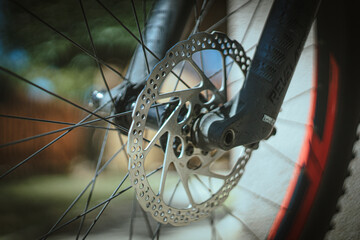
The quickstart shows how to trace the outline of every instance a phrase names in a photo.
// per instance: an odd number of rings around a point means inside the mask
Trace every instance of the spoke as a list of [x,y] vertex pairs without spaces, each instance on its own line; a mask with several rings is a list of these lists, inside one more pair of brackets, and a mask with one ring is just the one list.
[[64,34],[62,33],[54,27],[32,12],[19,3],[19,2],[12,0],[11,2],[15,3],[17,5],[21,8],[26,12],[32,16],[52,30],[67,40],[82,51],[89,56],[98,62],[102,64],[118,75],[123,79],[125,80],[125,77],[119,72],[113,68],[101,59],[97,57],[92,54],[87,50],[79,44]]
[[210,223],[212,235],[212,240],[216,240],[217,238],[217,230],[215,226],[215,219],[214,212],[211,212],[210,219]]
[[[226,63],[226,59],[224,55],[222,58],[223,77],[223,79],[221,88],[220,88],[222,93],[224,96],[225,100],[227,100],[228,99],[227,94],[227,88],[228,72],[228,65]],[[234,63],[233,59],[229,64],[229,74]]]
[[[71,127],[67,127],[51,131],[37,135],[32,136],[27,138],[20,139],[15,141],[3,144],[0,145],[0,148],[9,146],[38,138],[56,133],[65,131],[80,127],[90,127],[99,128],[107,130],[114,130],[118,131],[118,129],[109,128],[97,126],[92,126],[87,124],[102,121],[102,119],[96,119],[94,120],[88,121],[80,123],[74,124],[76,123],[71,123],[67,124],[72,126]],[[48,121],[50,120],[46,120],[16,116],[6,115],[0,114],[0,117],[4,117],[21,119],[37,121],[43,122],[41,121],[50,122]],[[125,111],[127,112],[118,113],[110,116],[104,117],[104,119],[109,119],[126,115],[132,114],[132,111]],[[168,102],[159,104],[155,104],[150,107],[158,107],[164,105],[173,103],[178,101],[170,101]],[[128,130],[123,129],[123,131],[128,132]],[[146,139],[145,139],[144,140],[148,142],[150,141]],[[56,121],[49,121],[52,122],[57,123]],[[64,124],[64,121],[60,123]],[[155,145],[159,147],[157,144]]]
[[[59,121],[44,119],[35,118],[29,117],[20,116],[12,115],[0,114],[0,117],[15,119],[25,120],[29,121],[42,122],[55,124],[68,125],[73,126],[77,124],[75,123]],[[99,129],[110,130],[114,130],[118,131],[117,129],[113,128],[109,128],[100,126],[92,125],[88,125],[88,122],[84,122],[84,124],[81,124],[76,127],[80,127],[93,128]],[[101,121],[100,119],[99,121]],[[1,145],[0,147],[1,149]]]
[[201,186],[202,184],[204,188],[207,189],[212,195],[212,190],[200,179],[198,175],[194,174],[195,178],[201,183]]
[[[54,228],[46,234],[45,235],[41,237],[41,239],[45,239],[46,238],[54,232],[59,230],[77,220],[83,216],[93,211],[102,206],[104,206],[103,207],[94,221],[88,230],[84,238],[87,236],[102,213],[108,205],[110,201],[132,188],[132,186],[130,185],[124,189],[119,192],[117,192],[120,187],[118,186],[117,188],[111,196],[107,199],[99,203],[86,211],[71,219],[56,228]],[[147,177],[151,176],[160,170],[161,170],[162,166],[153,171],[148,174],[147,173]],[[122,185],[122,183],[119,184]],[[128,172],[127,175],[128,177]]]
[[[73,207],[78,201],[86,191],[91,185],[92,184],[94,180],[92,179],[88,184],[82,191],[74,200],[64,212],[57,221],[52,227],[49,231],[48,234],[50,234],[63,219],[67,214]],[[121,148],[106,162],[104,164],[98,172],[97,175],[99,175],[115,158],[121,151],[123,151],[127,143],[124,143]]]
[[261,0],[259,0],[251,17],[250,20],[249,24],[248,24],[242,39],[240,42],[241,45],[243,45],[243,43],[247,35],[251,25],[252,25],[254,18],[255,15],[257,11],[260,4]]
[[158,107],[155,107],[156,111],[157,123],[159,127],[161,123],[161,121],[160,115]]
[[193,199],[192,195],[190,191],[188,181],[189,183],[189,178],[188,174],[185,174],[185,175],[179,170],[177,169],[181,169],[181,167],[177,161],[174,162],[175,168],[179,176],[182,183],[187,196],[190,202],[191,207],[192,206],[196,205],[194,200]]
[[[93,120],[75,124],[71,124],[72,126],[59,129],[36,135],[11,142],[3,144],[0,145],[0,148],[9,146],[32,140],[49,135],[56,133],[74,129],[80,127],[84,127],[88,126],[88,124],[96,122],[102,121],[102,119],[96,119],[94,120]],[[116,117],[132,114],[132,111],[126,111],[128,112],[124,112],[109,116],[103,118],[106,119],[110,119]],[[157,104],[150,107],[157,107],[159,106],[173,103],[178,101],[170,101],[166,103]],[[118,129],[111,129],[104,127],[95,127],[97,128],[101,128],[107,130],[114,130],[118,131]],[[125,129],[122,130],[127,133],[128,133],[128,129],[123,128]],[[148,139],[144,138],[144,141],[149,142],[150,142]],[[0,115],[0,117],[5,116],[9,116],[7,115]],[[17,116],[12,116],[10,117],[18,118]],[[155,146],[160,147],[157,143]],[[19,117],[19,118],[23,118],[24,117]]]
[[43,119],[28,117],[12,115],[0,114],[0,117],[16,119],[25,120],[40,122],[52,123],[56,124],[69,125],[75,125],[75,123],[66,122],[60,121],[51,120]]
[[[218,74],[222,72],[223,70],[224,69],[220,69],[218,70],[210,76],[207,78],[210,79],[214,77]],[[232,61],[226,65],[226,68],[229,67],[229,66],[234,64],[234,61]],[[202,71],[206,72],[204,71],[204,67],[201,62],[201,68],[203,69]],[[199,52],[202,53],[202,52],[203,51]],[[201,60],[202,62],[202,59]]]
[[28,84],[33,86],[53,96],[77,108],[101,119],[115,126],[121,130],[126,131],[128,130],[121,126],[102,117],[94,112],[91,111],[67,99],[44,88],[13,72],[1,66],[0,65],[0,70],[1,70],[17,79],[27,83]]
[[[203,168],[201,168],[197,170],[197,174],[210,177],[219,179],[224,180],[226,180],[227,176],[218,174],[216,173],[211,172],[209,169],[209,167],[206,169],[202,167]],[[209,164],[212,162],[207,163]]]
[[215,86],[209,79],[205,74],[199,67],[192,59],[190,59],[188,60],[197,72],[198,72],[202,79],[203,84],[206,89],[210,89],[218,98],[222,100],[222,102],[226,102],[226,98],[225,100],[224,97]]
[[[141,43],[140,39],[136,37],[136,36],[121,20],[117,17],[114,14],[111,10],[102,3],[102,1],[98,0],[96,0],[98,4],[114,18],[130,35],[140,44],[142,44]],[[145,46],[144,46],[146,49],[148,51],[156,58],[159,60],[160,60],[152,51]]]
[[[90,29],[86,15],[85,10],[83,6],[82,0],[79,0],[80,5],[82,12],[82,13],[86,27],[91,44],[93,52],[95,58],[98,58],[96,51],[95,45],[93,41],[92,35]],[[112,95],[103,71],[101,64],[97,61],[97,64],[101,75],[107,91],[113,104],[114,110],[116,105],[114,99]]]
[[200,23],[200,19],[202,12],[202,11],[206,5],[207,4],[207,0],[204,0],[202,3],[202,5],[200,11],[200,16],[197,12],[197,1],[195,1],[195,13],[194,11],[195,17],[195,24],[193,29],[191,33],[192,34],[196,33],[197,30]]
[[143,9],[142,7],[143,15],[143,24],[144,22],[143,26],[143,29],[145,29],[147,16],[146,7],[146,0],[144,0],[142,1],[142,5]]
[[229,82],[227,87],[229,87],[239,81],[244,80],[244,77],[237,79],[230,82]]
[[160,224],[159,230],[157,232],[156,238],[157,237],[156,239],[159,240],[160,236],[160,232],[161,226],[163,224],[158,223]]
[[178,103],[178,100],[172,100],[164,103],[160,103],[154,104],[149,108],[154,108],[155,106],[155,108],[166,105],[176,103]]
[[180,78],[182,75],[185,65],[186,62],[184,61],[183,60],[182,65],[180,72],[178,77],[177,75],[177,80],[175,84],[173,92],[174,91],[175,91],[178,85],[180,80],[182,80]]
[[1,179],[5,177],[12,172],[35,156],[50,146],[54,143],[56,142],[72,130],[73,129],[71,129],[66,132],[62,134],[44,146],[29,156],[25,159],[23,160],[19,163],[9,169],[0,176],[0,180]]
[[[117,197],[123,193],[127,191],[133,187],[131,185],[119,192],[118,191],[123,183],[123,182],[115,189],[115,190],[111,196],[106,200],[94,207],[93,208],[102,206],[103,205],[104,205],[97,216],[94,220],[92,224],[89,228],[87,232],[84,237],[84,238],[89,234],[91,230],[94,226],[106,208],[109,204],[111,200]],[[160,168],[156,169],[148,174],[147,173],[147,177],[149,177],[158,171],[161,170],[162,167],[158,167]],[[129,173],[127,173],[126,178],[128,177]],[[70,221],[74,221],[77,219],[72,219],[74,220],[70,220]],[[124,177],[123,181],[125,181],[126,180]],[[89,212],[90,208],[87,212]]]
[[131,0],[133,12],[136,22],[136,23],[140,38],[140,44],[141,44],[144,56],[147,69],[147,73],[150,74],[150,69],[148,61],[146,52],[145,51],[145,47],[141,31],[140,26],[137,15],[134,2],[135,1]]
[[165,124],[159,129],[160,130],[156,132],[156,134],[151,141],[144,138],[142,139],[144,140],[148,143],[149,143],[144,150],[144,154],[146,157],[149,152],[148,150],[152,148],[150,147],[157,146],[161,148],[159,149],[163,149],[157,144],[156,145],[156,141],[168,131],[163,127],[167,124]]
[[[203,17],[206,15],[208,8],[206,8],[212,4],[213,0],[207,1],[209,0],[204,0],[200,11],[200,15],[198,17],[195,22],[195,25],[191,33],[192,34],[196,33],[197,32],[198,32],[199,27],[203,19]],[[211,3],[209,3],[210,1]]]
[[152,227],[151,227],[149,219],[147,214],[143,209],[141,206],[140,208],[143,215],[143,217],[145,221],[147,228],[149,236],[150,239],[153,235]]
[[[74,129],[80,127],[85,127],[92,123],[102,121],[102,119],[96,119],[94,120],[86,121],[77,123],[75,124],[71,124],[72,126],[59,129],[40,134],[25,138],[3,144],[0,145],[0,148],[9,146],[38,138],[56,133]],[[132,113],[132,111],[128,111],[126,112],[120,113],[113,115],[105,117],[103,118],[106,119],[110,119],[116,117],[127,115]],[[115,130],[118,131],[118,129],[111,129],[104,127],[103,129]],[[125,131],[127,134],[128,130],[127,130],[122,130]],[[7,115],[0,115],[1,116],[9,116]],[[17,116],[14,116],[14,118],[18,118]],[[101,108],[105,106],[104,104]],[[24,117],[19,117],[19,118],[23,118]],[[146,138],[145,141],[148,141]]]
[[136,214],[137,202],[136,198],[136,194],[134,191],[134,194],[132,206],[130,221],[130,227],[129,236],[129,240],[132,240],[133,233],[133,229],[134,219]]
[[314,128],[313,124],[306,123],[300,122],[293,120],[287,119],[280,117],[278,117],[276,121],[280,121],[288,123],[294,124],[300,127],[305,127]]
[[163,194],[164,189],[167,176],[169,167],[172,162],[174,161],[173,156],[174,152],[173,154],[172,147],[173,147],[172,143],[173,139],[172,135],[168,132],[167,135],[167,141],[166,146],[167,146],[165,151],[164,158],[163,166],[161,175],[159,191],[158,194],[161,195]]
[[[170,206],[172,202],[174,197],[179,185],[180,185],[181,181],[180,178],[175,186],[171,196],[169,200],[169,206]],[[151,236],[153,236],[153,240],[156,236],[159,236],[159,234],[162,224],[158,223],[155,233]]]
[[[76,126],[76,125],[72,127],[64,133],[57,137],[47,144],[29,156],[28,157],[17,164],[9,169],[0,176],[0,180],[1,179],[5,177],[19,167],[24,164],[32,158],[59,140],[74,129]],[[80,121],[77,125],[82,123],[92,116],[90,115],[88,115]],[[106,104],[104,104],[104,105],[96,109],[94,112],[101,110]]]
[[[202,71],[205,72],[205,67],[203,61],[204,63],[203,55],[203,51],[200,51],[200,63],[201,67],[200,65]],[[209,99],[209,95],[207,89],[205,92],[205,97],[208,101]],[[215,75],[214,73],[213,77]],[[211,79],[211,77],[208,78]]]
[[[59,129],[47,132],[29,137],[21,139],[20,139],[0,145],[0,148],[6,147],[21,143],[32,140],[42,137],[57,133],[75,129],[75,128],[82,127],[86,127],[88,123],[89,122],[82,122],[84,123],[76,124],[71,124],[72,126]],[[109,128],[105,128],[103,129],[110,130]],[[116,129],[111,129],[114,130],[119,131]]]
[[260,240],[260,239],[250,227],[241,219],[237,216],[232,213],[232,212],[227,206],[223,205],[222,206],[226,213],[233,217],[234,218],[242,224],[256,239]]
[[153,233],[152,238],[153,240],[156,239],[154,238],[159,239],[160,232],[162,224],[160,223],[158,223],[154,234]]
[[305,90],[299,93],[283,102],[282,106],[287,103],[293,101],[293,100],[298,98],[308,93],[313,90],[315,90],[315,87],[311,87],[311,88]]
[[[126,143],[127,145],[127,140],[124,144],[123,138],[122,140],[122,135],[119,131],[118,134],[118,135],[120,142],[121,146],[125,145]],[[124,155],[124,158],[127,162],[125,163],[129,163],[128,162],[127,159],[128,161],[128,156],[126,151],[123,151]]]
[[180,90],[172,92],[170,92],[162,93],[158,95],[158,99],[163,99],[175,97],[179,97],[179,94],[181,94],[181,96],[183,99],[187,99],[187,98],[194,93],[192,92],[198,90],[200,93],[199,89],[201,88],[189,88],[191,89]]
[[[205,69],[203,61],[204,61],[203,56],[203,51],[200,51],[200,66],[202,71],[205,72]],[[213,76],[216,74],[212,75]],[[209,78],[211,78],[210,76]]]
[[198,4],[198,0],[195,0],[194,7],[194,19],[198,19],[198,15],[199,17],[198,12],[198,7],[197,9]]
[[[167,125],[172,118],[174,114],[178,112],[179,110],[179,108],[176,108],[165,121],[163,124],[151,140],[152,141],[146,140],[148,139],[142,138],[147,142],[149,143],[144,150],[144,152],[145,158],[149,152],[149,148],[150,150],[153,145],[158,146],[156,143],[157,140],[169,131],[166,128]],[[162,149],[160,146],[159,147]]]
[[257,47],[258,44],[257,43],[255,44],[249,48],[245,51],[247,53],[251,51],[252,50]]
[[243,190],[253,195],[257,198],[259,198],[268,203],[272,205],[277,208],[286,208],[276,202],[257,193],[239,184],[237,186],[238,188]]
[[[96,0],[100,6],[104,8],[121,26],[140,44],[141,44],[141,42],[139,38],[137,38],[135,34],[127,27],[126,26],[119,18],[114,15],[112,11],[103,4],[100,0]],[[162,60],[156,54],[145,45],[142,46],[155,58],[159,61]],[[175,77],[179,78],[180,81],[188,88],[190,88],[190,86],[180,78],[172,71],[171,72]]]
[[278,155],[289,164],[293,166],[296,165],[294,166],[299,166],[300,168],[299,163],[292,161],[291,158],[290,158],[283,153],[281,151],[274,147],[272,145],[265,141],[262,141],[262,142],[266,148],[267,147],[269,150]]
[[[59,136],[32,154],[25,159],[20,162],[14,166],[12,167],[1,175],[0,178],[1,179],[5,177],[12,172],[22,165],[24,164],[38,154],[47,148],[51,146],[51,145],[59,140],[81,124],[85,124],[84,123],[87,119],[91,117],[91,115],[89,115],[83,119],[78,123],[75,125],[71,127],[68,127],[68,130],[64,133]],[[94,111],[95,112],[99,111],[100,109],[104,107],[107,103],[105,104]],[[155,145],[156,147],[160,148],[162,147],[156,144]],[[147,141],[149,140],[145,139],[143,139]]]
[[46,136],[60,132],[67,131],[71,130],[77,127],[79,127],[79,125],[75,125],[71,127],[67,127],[63,128],[48,132],[41,134],[36,135],[29,137],[17,140],[3,144],[0,145],[0,148],[2,148],[14,145],[28,141],[36,139],[42,137]]
[[181,181],[182,180],[178,180],[177,184],[175,185],[174,190],[171,196],[169,202],[169,206],[172,202],[174,197],[179,185]]
[[[97,162],[95,171],[94,176],[92,180],[92,185],[87,199],[85,207],[84,212],[87,211],[88,207],[89,207],[90,203],[93,193],[95,186],[98,173],[105,149],[106,144],[108,139],[108,135],[109,131],[106,131],[104,136],[100,151]],[[86,217],[86,215],[84,215],[81,219],[80,225],[78,231],[76,239],[78,239],[81,233],[82,228]],[[108,126],[109,128],[109,123]]]
[[[101,209],[96,217],[93,221],[91,225],[88,229],[83,238],[84,239],[86,238],[95,225],[98,220],[105,210],[106,208],[109,204],[112,199],[131,188],[131,186],[128,187],[119,192],[118,192],[121,187],[126,180],[129,176],[129,172],[127,172],[127,173],[121,181],[120,183],[109,198],[101,203],[101,205],[99,204],[95,206],[96,208],[96,206],[100,207],[100,206],[104,205],[102,209]],[[86,213],[91,210],[90,208],[89,210],[83,212],[81,215],[87,215],[83,213]],[[93,209],[95,210],[93,206],[92,210]]]
[[244,7],[249,3],[252,1],[249,0],[243,4],[236,9],[225,16],[217,22],[211,26],[206,30],[204,31],[210,33],[212,31],[224,23],[225,23],[226,20],[235,13]]
[[[0,180],[1,179],[5,177],[9,174],[15,170],[19,167],[27,162],[35,156],[59,140],[74,129],[75,128],[82,124],[87,124],[83,122],[85,121],[92,116],[90,115],[89,115],[83,119],[78,123],[73,126],[66,128],[67,130],[62,129],[61,131],[66,131],[66,132],[62,134],[32,154],[25,159],[20,162],[5,172],[0,176]],[[161,148],[162,147],[157,144],[152,144],[159,148]],[[94,111],[95,112],[99,111],[104,105]],[[144,141],[149,142],[151,142],[149,140],[144,138]],[[0,147],[4,145],[10,145],[8,144],[4,144],[0,146]],[[32,138],[27,140],[30,140],[35,138],[30,137]],[[46,135],[53,134],[51,133],[50,133]],[[55,131],[59,131],[61,130],[57,130]],[[128,132],[127,129],[126,132]],[[19,143],[19,142],[20,141],[16,142]]]

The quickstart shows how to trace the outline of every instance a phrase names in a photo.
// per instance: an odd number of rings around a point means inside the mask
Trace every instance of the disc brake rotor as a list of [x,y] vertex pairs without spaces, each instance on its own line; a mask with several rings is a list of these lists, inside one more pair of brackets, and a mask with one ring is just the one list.
[[[168,51],[164,59],[156,65],[147,80],[145,88],[139,95],[133,113],[133,121],[128,136],[129,174],[132,185],[135,189],[138,201],[142,208],[149,213],[159,222],[164,224],[168,223],[179,226],[207,217],[215,208],[223,203],[242,175],[251,153],[251,149],[246,149],[229,171],[214,170],[213,166],[226,153],[218,148],[210,152],[197,148],[192,141],[192,126],[205,113],[216,107],[220,106],[229,100],[225,79],[230,65],[237,65],[244,76],[251,62],[241,45],[235,41],[229,39],[225,34],[215,32],[211,34],[205,33],[198,33],[193,35],[187,40],[178,43]],[[147,166],[156,161],[160,162],[161,177],[157,185],[151,184],[149,180],[152,173]],[[209,71],[215,63],[211,63],[210,57],[216,53],[220,58],[220,64],[223,70],[217,73]],[[150,130],[147,122],[150,113],[156,111],[158,130]],[[212,80],[216,74],[223,77],[222,83],[218,83]],[[211,54],[205,60],[202,52]],[[173,189],[172,194],[168,193],[167,186]],[[178,182],[172,180],[174,173],[177,177]],[[176,189],[180,183],[183,191]],[[177,205],[178,202],[184,202],[182,206]],[[154,149],[155,157],[150,154]],[[225,161],[222,165],[228,166]]]

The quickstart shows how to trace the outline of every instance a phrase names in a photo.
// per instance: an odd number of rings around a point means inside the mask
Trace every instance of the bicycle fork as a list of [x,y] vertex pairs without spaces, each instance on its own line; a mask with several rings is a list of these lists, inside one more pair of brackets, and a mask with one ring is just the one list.
[[195,128],[195,141],[197,146],[203,148],[219,148],[227,150],[240,145],[246,145],[256,143],[270,136],[273,130],[274,125],[301,53],[320,4],[319,0],[315,1],[311,0],[302,1],[290,0],[275,0],[271,9],[254,56],[245,80],[243,87],[233,100],[203,116],[199,123]]

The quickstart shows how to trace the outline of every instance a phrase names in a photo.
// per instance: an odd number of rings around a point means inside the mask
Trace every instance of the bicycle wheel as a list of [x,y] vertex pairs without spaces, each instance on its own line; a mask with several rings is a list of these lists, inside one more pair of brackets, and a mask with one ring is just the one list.
[[[298,69],[292,82],[277,123],[277,134],[269,139],[260,143],[259,149],[253,152],[237,188],[233,189],[227,202],[209,217],[210,224],[205,220],[193,223],[186,227],[174,227],[158,224],[139,206],[133,194],[129,192],[131,185],[127,171],[127,155],[122,153],[127,138],[123,136],[118,137],[118,130],[110,127],[115,123],[108,121],[110,114],[103,116],[96,110],[91,113],[95,118],[93,123],[101,119],[108,122],[104,125],[89,125],[87,117],[74,125],[96,128],[94,136],[99,135],[101,140],[97,140],[98,147],[92,147],[90,154],[85,155],[88,149],[80,150],[76,158],[89,158],[96,154],[94,162],[95,172],[89,173],[86,169],[89,164],[85,161],[80,161],[72,168],[78,171],[65,178],[38,178],[27,180],[16,180],[3,177],[1,189],[14,201],[14,205],[24,213],[24,201],[38,211],[46,208],[45,202],[49,202],[58,208],[53,196],[58,197],[67,193],[66,181],[71,181],[72,187],[78,189],[79,194],[73,194],[74,202],[65,197],[69,207],[61,206],[65,213],[52,223],[41,223],[41,232],[31,230],[32,226],[36,226],[39,218],[55,218],[50,215],[22,214],[27,222],[14,221],[21,230],[18,234],[6,235],[17,237],[50,233],[56,237],[65,238],[70,234],[85,237],[91,232],[95,238],[103,237],[110,238],[126,233],[129,238],[159,237],[160,229],[162,236],[183,239],[188,234],[199,234],[203,239],[216,238],[237,238],[242,235],[247,239],[279,238],[305,236],[316,233],[311,229],[312,221],[319,222],[318,215],[324,226],[328,224],[332,212],[317,205],[329,202],[330,208],[334,208],[346,171],[347,161],[341,162],[341,166],[337,166],[339,157],[350,153],[354,134],[358,118],[346,116],[352,112],[346,111],[349,104],[360,103],[354,97],[356,87],[351,88],[343,79],[350,79],[346,74],[350,74],[337,51],[327,39],[324,47],[319,43],[322,38],[329,39],[328,32],[320,30],[323,23],[319,21],[318,40],[310,39],[303,52]],[[270,8],[270,3],[263,1],[245,1],[241,3],[229,3],[230,12],[228,30],[230,38],[238,40],[251,58],[253,47],[256,43],[266,18],[266,13]],[[54,163],[69,159],[74,151],[71,146],[79,148],[87,143],[76,144],[85,138],[90,138],[89,133],[70,126],[62,131],[71,130],[67,142],[71,140],[70,147],[57,143],[60,149],[47,156],[43,155],[52,148],[46,148],[37,155],[37,150],[43,146],[52,145],[52,139],[46,139],[38,145],[29,143],[30,153],[23,150],[24,159],[14,173],[20,171],[18,177],[27,173],[20,170],[31,161],[42,162],[32,167],[39,169],[46,168],[56,172],[59,167],[67,168],[64,164],[50,165],[46,159],[52,157]],[[28,113],[15,104],[3,107],[1,116],[17,128],[25,121],[47,121],[51,116],[34,113],[28,117],[23,116]],[[98,17],[94,24],[103,16],[95,11],[102,4],[92,7],[85,2],[83,6],[78,4],[78,15],[72,12],[74,4],[68,5],[64,4],[66,11],[70,11],[72,17],[83,19],[91,14]],[[18,141],[9,140],[8,135],[13,136],[14,132],[6,133],[1,148],[13,148],[2,159],[16,158],[19,151],[14,146],[26,141],[34,141],[36,136]],[[86,64],[95,64],[82,61],[83,55],[74,57],[65,51],[65,59],[72,59],[75,74],[81,72],[88,79],[92,78],[92,74],[83,70]],[[110,78],[106,68],[126,78],[125,71],[100,61],[103,67],[98,73],[98,79],[105,72],[106,79]],[[91,44],[88,53],[96,58],[104,56],[106,60],[116,57],[117,52],[113,53],[105,47],[101,48],[109,55],[103,55]],[[159,173],[163,161],[147,161],[149,174],[159,182],[155,175]],[[213,15],[206,0],[193,9],[197,19],[201,19],[204,13],[208,12]],[[231,18],[236,19],[236,15],[245,18],[247,13],[249,19],[235,28],[241,31],[238,38],[231,24]],[[33,18],[42,12],[30,4],[18,11]],[[47,192],[58,191],[61,195],[51,194],[42,198],[29,198],[29,195],[44,194],[33,186],[47,187]],[[57,119],[46,124],[74,124],[68,122],[78,120],[70,117]],[[11,70],[20,73],[25,72],[25,76],[33,78],[32,73],[12,65]],[[316,43],[319,49],[317,63],[311,64]],[[37,109],[41,107],[48,109],[54,108],[55,112],[64,111],[54,107],[33,103]],[[119,162],[117,167],[104,171],[115,158]],[[336,193],[315,193],[330,190],[325,184],[340,185],[331,189]],[[109,12],[122,8],[126,11],[132,11],[131,1],[127,8],[120,5]],[[53,27],[46,20],[47,14],[39,20],[47,27]],[[8,214],[3,217],[4,221],[14,218],[14,214],[3,211]],[[87,177],[91,182],[85,183],[73,176]],[[146,65],[142,65],[139,74],[147,75]],[[20,101],[18,95],[13,102],[25,105],[28,100]],[[131,109],[123,109],[118,115],[131,114]],[[100,46],[102,38],[96,39],[94,34],[94,46]],[[65,191],[58,186],[56,180],[63,180]],[[319,73],[314,83],[310,80],[313,72]],[[210,23],[202,22],[202,30],[213,29],[207,27]],[[320,16],[327,20],[329,12],[324,10]],[[146,7],[142,14],[137,14],[145,19],[148,12]],[[237,86],[228,89],[235,90],[241,86],[241,81],[236,81]],[[328,216],[319,215],[316,211],[329,212]],[[111,200],[112,212],[105,211]],[[195,161],[190,163],[194,169],[199,167]],[[126,63],[114,62],[126,69]],[[42,182],[51,182],[56,185],[41,185]],[[122,133],[126,131],[120,121],[120,129]],[[231,154],[237,158],[239,153],[234,150]],[[137,32],[138,25],[134,24],[132,31]],[[50,67],[51,71],[45,73],[51,75],[56,71]],[[9,173],[9,167],[4,167],[4,173]],[[112,40],[125,33],[119,32]],[[172,181],[171,187],[176,187],[176,181]],[[103,212],[108,216],[99,219]],[[221,2],[213,8],[220,9]],[[10,167],[11,173],[14,166],[18,166],[13,163]],[[321,228],[320,236],[327,230]],[[51,63],[58,67],[63,63]],[[338,126],[348,125],[346,130]],[[37,159],[31,159],[34,151]],[[41,131],[54,129],[45,127]],[[37,68],[44,69],[40,63]],[[76,77],[69,78],[72,83]],[[77,183],[86,187],[81,189]],[[25,199],[15,203],[18,198]],[[69,115],[75,115],[69,109]],[[25,197],[18,192],[25,192]],[[306,221],[308,225],[302,230]],[[83,26],[84,32],[88,23]],[[40,79],[35,82],[42,84]],[[212,96],[204,93],[207,98]],[[91,38],[91,32],[86,35]],[[161,149],[155,155],[160,155]],[[174,199],[182,197],[175,195]],[[16,78],[22,77],[12,74]],[[308,80],[302,82],[303,77]],[[4,94],[5,101],[8,96]],[[146,137],[150,139],[151,133]],[[61,150],[66,149],[66,154]],[[47,89],[52,87],[45,85]],[[62,76],[67,74],[63,71]],[[143,220],[138,219],[143,216]]]

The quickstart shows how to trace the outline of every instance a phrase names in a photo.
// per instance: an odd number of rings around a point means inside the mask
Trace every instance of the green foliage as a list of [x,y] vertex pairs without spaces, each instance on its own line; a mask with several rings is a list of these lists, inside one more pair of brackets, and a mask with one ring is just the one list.
[[[5,65],[30,80],[39,77],[49,78],[55,86],[55,92],[66,97],[84,98],[84,94],[88,94],[89,88],[93,84],[98,68],[96,61],[69,41],[14,3],[6,1],[2,3],[3,7],[2,13],[4,21],[0,26],[1,33],[0,42],[4,50],[4,55],[0,60],[0,64]],[[98,57],[122,70],[126,67],[137,43],[123,27],[95,0],[82,1]],[[94,55],[79,1],[69,0],[54,1],[29,0],[20,2],[25,8],[32,12],[46,22]],[[138,36],[138,32],[130,1],[103,0],[103,4],[107,6],[115,16],[123,22],[134,34]],[[15,64],[5,58],[15,49],[22,49],[27,55],[28,59],[27,63],[15,68]],[[137,14],[142,28],[144,24],[143,1],[136,1]],[[153,3],[146,1],[147,12]]]

